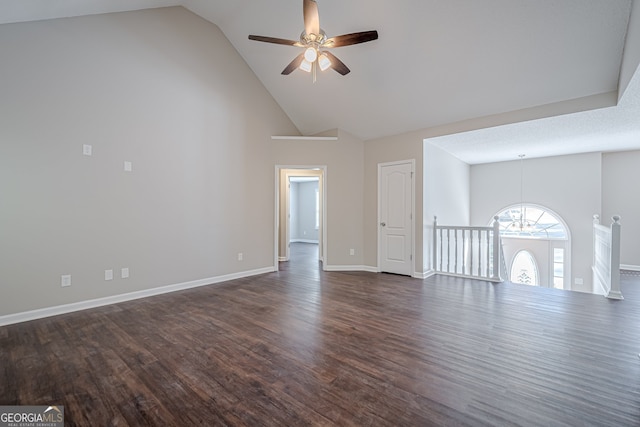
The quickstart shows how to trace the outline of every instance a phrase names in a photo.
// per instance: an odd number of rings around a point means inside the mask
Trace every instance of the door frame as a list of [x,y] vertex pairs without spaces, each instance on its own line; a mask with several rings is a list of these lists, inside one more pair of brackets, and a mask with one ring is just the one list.
[[411,271],[410,273],[411,277],[419,277],[416,271],[415,265],[416,261],[415,257],[416,251],[415,242],[416,244],[415,233],[415,201],[416,203],[415,166],[416,162],[415,159],[407,159],[398,161],[378,163],[377,202],[377,220],[376,224],[377,232],[377,271],[381,273],[381,254],[382,250],[381,225],[381,193],[382,187],[381,183],[382,175],[382,168],[388,166],[392,166],[409,164],[411,168],[411,188],[410,193],[412,198],[411,203],[410,235],[411,241]]
[[[290,195],[288,185],[284,194],[281,190],[282,182],[281,176],[284,175],[284,182],[289,183],[289,178],[296,176],[318,176],[319,180],[318,190],[321,202],[320,221],[320,225],[321,229],[318,235],[320,248],[319,255],[323,270],[325,269],[327,254],[327,187],[326,183],[327,179],[327,165],[275,165],[275,196],[274,235],[274,271],[278,271],[280,258],[279,256],[281,227],[283,226],[280,222],[280,206],[283,201],[288,214],[289,206],[289,197]],[[284,225],[285,228],[285,238],[289,240],[289,218],[287,217]],[[287,241],[285,260],[289,260],[289,245]]]

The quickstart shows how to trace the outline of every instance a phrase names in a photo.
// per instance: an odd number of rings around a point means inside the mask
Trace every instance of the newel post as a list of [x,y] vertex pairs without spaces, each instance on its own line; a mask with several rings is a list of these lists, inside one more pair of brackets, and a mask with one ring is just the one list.
[[612,217],[613,222],[611,226],[611,240],[610,263],[610,275],[611,285],[609,293],[606,297],[613,299],[624,299],[620,289],[620,231],[621,227],[619,214]]
[[500,241],[499,220],[499,216],[494,216],[493,229],[493,271],[492,278],[495,280],[501,280],[500,275],[499,269],[500,263]]

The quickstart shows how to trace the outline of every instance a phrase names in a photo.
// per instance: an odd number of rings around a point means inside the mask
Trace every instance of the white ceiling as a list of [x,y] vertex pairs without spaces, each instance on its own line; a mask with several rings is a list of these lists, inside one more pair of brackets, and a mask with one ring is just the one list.
[[[248,41],[249,33],[296,40],[303,28],[301,0],[54,0],[0,0],[0,23],[16,22],[177,5],[181,5],[218,25],[304,136],[338,128],[367,140],[617,91],[632,0],[398,0],[318,0],[321,26],[329,36],[374,29],[379,32],[380,40],[332,50],[352,71],[345,77],[330,70],[319,75],[315,84],[310,75],[298,70],[286,77],[280,72],[299,52],[299,48]],[[515,159],[520,152],[532,157],[591,151],[603,151],[640,148],[640,84],[635,77],[618,106],[435,138],[434,143],[470,164]]]

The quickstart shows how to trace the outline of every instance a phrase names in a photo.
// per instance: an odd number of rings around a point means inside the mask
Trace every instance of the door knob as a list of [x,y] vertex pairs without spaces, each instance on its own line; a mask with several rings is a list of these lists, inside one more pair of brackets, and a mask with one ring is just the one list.
[[381,222],[380,224],[383,228],[384,226],[385,228],[386,224],[385,222]]

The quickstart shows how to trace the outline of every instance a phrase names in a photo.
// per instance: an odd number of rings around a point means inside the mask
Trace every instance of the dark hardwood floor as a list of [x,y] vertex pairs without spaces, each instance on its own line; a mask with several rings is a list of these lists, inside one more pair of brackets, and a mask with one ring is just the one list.
[[308,425],[629,426],[640,426],[640,277],[623,275],[624,301],[611,301],[599,296],[509,284],[496,284],[437,276],[424,280],[385,274],[319,271],[317,258],[304,256],[303,250],[316,251],[315,245],[297,245],[290,262],[281,264],[281,271],[209,286],[0,328],[0,405],[64,405],[67,425],[91,426],[114,425],[188,426],[193,425]]

